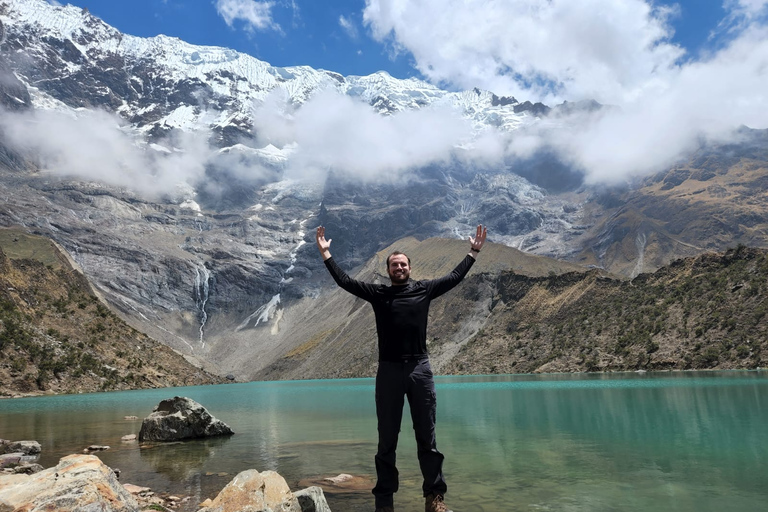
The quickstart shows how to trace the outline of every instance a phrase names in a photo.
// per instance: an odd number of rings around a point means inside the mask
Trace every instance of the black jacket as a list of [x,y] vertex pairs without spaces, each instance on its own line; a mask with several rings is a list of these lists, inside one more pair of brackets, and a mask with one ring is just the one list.
[[428,314],[431,300],[438,297],[455,287],[465,276],[475,261],[471,256],[467,255],[451,273],[439,279],[417,281],[409,280],[405,285],[391,286],[366,283],[352,279],[330,258],[324,261],[332,277],[341,288],[371,303],[375,314],[379,348],[379,361],[389,361],[396,362],[409,358],[427,355],[426,338]]

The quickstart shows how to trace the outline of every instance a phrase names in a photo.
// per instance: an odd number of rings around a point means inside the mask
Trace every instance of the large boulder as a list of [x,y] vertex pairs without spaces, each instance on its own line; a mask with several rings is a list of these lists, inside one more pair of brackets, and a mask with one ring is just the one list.
[[202,508],[197,512],[303,512],[298,500],[291,492],[284,478],[274,471],[265,471],[261,473],[253,469],[240,472],[213,500],[207,500],[200,504]]
[[174,441],[197,438],[228,435],[234,434],[231,428],[223,422],[215,418],[200,404],[188,398],[176,396],[162,401],[155,407],[150,415],[143,420],[139,435],[139,441]]
[[140,510],[138,503],[118,481],[115,473],[95,456],[89,455],[71,455],[61,459],[56,467],[47,469],[31,475],[22,474],[0,475],[0,512],[9,512],[17,510],[30,511],[87,512],[136,512]]

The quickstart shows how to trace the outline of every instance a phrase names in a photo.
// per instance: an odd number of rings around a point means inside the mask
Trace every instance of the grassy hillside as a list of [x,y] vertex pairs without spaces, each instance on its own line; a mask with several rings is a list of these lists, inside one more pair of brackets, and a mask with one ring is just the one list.
[[180,355],[128,326],[94,295],[85,277],[72,267],[64,254],[48,239],[27,234],[19,230],[0,229],[0,397],[47,393],[65,393],[217,383],[222,380],[191,365]]
[[495,304],[485,325],[444,369],[445,373],[492,373],[696,369],[742,369],[768,367],[768,250],[739,247],[720,254],[711,253],[676,261],[652,274],[643,274],[630,281],[607,278],[594,272],[539,278],[530,278],[508,273],[499,275],[494,284]]

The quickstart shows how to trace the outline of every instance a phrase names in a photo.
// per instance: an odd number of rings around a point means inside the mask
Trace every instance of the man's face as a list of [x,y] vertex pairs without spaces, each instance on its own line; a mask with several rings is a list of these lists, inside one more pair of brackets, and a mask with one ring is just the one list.
[[410,275],[410,268],[407,256],[403,254],[398,254],[390,257],[388,271],[389,276],[393,285],[399,285],[406,284]]

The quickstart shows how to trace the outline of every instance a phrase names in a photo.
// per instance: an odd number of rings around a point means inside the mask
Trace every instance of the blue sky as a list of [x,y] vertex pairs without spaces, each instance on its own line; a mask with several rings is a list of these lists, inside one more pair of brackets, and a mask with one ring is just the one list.
[[[224,46],[244,52],[277,66],[305,65],[336,71],[346,75],[364,75],[383,70],[398,78],[423,77],[414,64],[414,55],[405,48],[394,51],[390,40],[381,41],[373,37],[370,23],[364,23],[363,12],[367,5],[364,0],[277,0],[270,2],[247,0],[231,0],[241,6],[240,16],[227,23],[222,13],[221,0],[74,0],[68,3],[87,8],[94,14],[125,33],[138,36],[154,36],[160,34],[178,37],[193,44]],[[729,35],[721,24],[728,14],[721,0],[684,0],[679,2],[657,2],[656,6],[672,6],[677,11],[669,16],[669,23],[674,32],[671,41],[685,48],[689,59],[716,47]],[[248,13],[245,9],[252,5],[269,7],[260,12],[268,15],[270,22],[259,27],[252,21],[259,11]]]
[[370,37],[370,31],[363,26],[362,12],[365,6],[364,0],[297,0],[277,1],[271,4],[270,12],[274,25],[256,28],[244,18],[235,19],[230,27],[217,9],[214,0],[69,0],[74,5],[88,8],[92,13],[123,32],[138,36],[154,36],[160,34],[178,37],[193,44],[223,46],[247,53],[276,66],[306,65],[338,72],[344,75],[367,75],[383,69],[399,78],[421,75],[409,63],[411,59],[404,54],[392,59],[385,46]]

